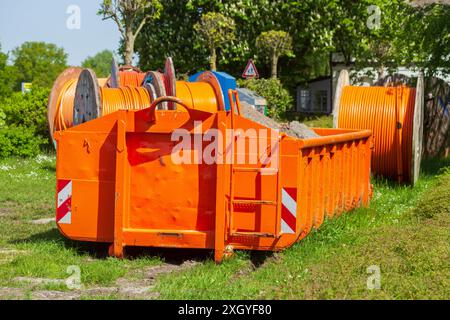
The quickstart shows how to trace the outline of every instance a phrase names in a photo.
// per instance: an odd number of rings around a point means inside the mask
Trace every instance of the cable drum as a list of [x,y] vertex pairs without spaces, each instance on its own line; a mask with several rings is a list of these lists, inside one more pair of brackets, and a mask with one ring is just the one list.
[[[65,130],[73,126],[73,108],[76,89],[78,82],[79,76],[83,70],[82,68],[71,67],[65,70],[56,80],[51,91],[47,108],[47,117],[50,135],[53,140],[53,132],[58,131]],[[106,86],[108,79],[102,78],[97,79],[99,87]]]
[[[151,87],[156,97],[162,97],[167,96],[167,92],[165,84],[165,78],[164,74],[161,73],[156,71],[150,71],[145,74],[144,79],[144,85],[151,85]],[[162,102],[158,107],[158,109],[163,110],[168,110],[168,103],[166,102]]]
[[[205,72],[199,76],[196,82],[176,81],[175,69],[172,59],[168,58],[166,62],[164,72],[150,71],[144,74],[136,68],[128,67],[119,68],[113,59],[111,67],[111,76],[107,79],[98,79],[94,71],[89,69],[73,68],[66,70],[57,80],[52,91],[48,108],[48,119],[51,132],[65,130],[77,125],[93,120],[120,110],[141,110],[150,106],[156,99],[170,95],[178,97],[192,109],[207,112],[216,112],[225,108],[224,97],[220,82],[212,72]],[[177,108],[173,101],[166,101],[158,105],[157,109],[186,112],[185,108]]]
[[[65,102],[70,100],[72,97],[72,105],[74,96],[69,93],[70,86],[69,82],[72,84],[77,81],[80,74],[83,68],[71,67],[61,73],[56,80],[53,86],[49,97],[47,109],[47,119],[49,128],[49,132],[53,141],[53,133],[63,129],[62,122],[68,127],[70,127],[72,123],[72,109],[66,114],[66,106]],[[57,121],[57,117],[62,117],[63,119],[59,118]]]
[[73,109],[73,104],[77,83],[77,79],[71,79],[65,83],[58,96],[56,113],[55,114],[53,124],[56,131],[65,130],[73,125],[73,117],[72,113]]
[[76,91],[73,109],[73,113],[74,125],[78,125],[97,118],[110,114],[119,110],[141,110],[150,106],[152,100],[149,90],[145,87],[125,86],[127,87],[111,88],[103,87],[99,88],[95,74],[92,70],[86,69],[80,73]]
[[132,71],[120,71],[119,74],[119,86],[122,87],[132,86],[133,87],[140,87],[143,83],[145,77],[145,73],[138,72]]
[[150,96],[148,90],[142,87],[123,87],[119,88],[101,88],[100,91],[102,102],[100,116],[104,116],[110,114],[119,110],[141,110],[150,106],[151,102]]
[[[390,87],[368,87],[344,86],[340,93],[339,111],[335,113],[338,127],[348,129],[368,129],[372,131],[374,138],[374,149],[372,155],[372,172],[376,175],[396,179],[400,182],[408,182],[414,184],[417,180],[419,173],[421,148],[417,147],[421,144],[420,132],[422,128],[420,103],[416,103],[416,89],[404,86]],[[413,142],[413,136],[416,137]]]
[[78,80],[74,102],[73,113],[73,124],[78,125],[86,122],[90,120],[97,119],[100,115],[100,101],[99,88],[97,78],[94,71],[89,69],[84,69],[81,73]]

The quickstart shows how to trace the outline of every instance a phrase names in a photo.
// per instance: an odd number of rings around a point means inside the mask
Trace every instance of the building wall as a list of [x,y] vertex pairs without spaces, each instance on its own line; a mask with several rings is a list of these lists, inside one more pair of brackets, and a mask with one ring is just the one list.
[[[297,107],[296,111],[306,113],[324,113],[328,114],[331,113],[332,107],[331,78],[315,81],[311,81],[307,87],[297,87]],[[309,93],[309,97],[306,97],[304,93],[308,91]]]

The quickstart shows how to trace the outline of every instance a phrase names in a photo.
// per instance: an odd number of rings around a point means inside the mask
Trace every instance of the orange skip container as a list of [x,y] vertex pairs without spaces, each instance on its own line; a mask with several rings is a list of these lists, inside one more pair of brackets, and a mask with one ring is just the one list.
[[[127,246],[191,248],[214,249],[216,262],[235,249],[262,250],[281,250],[304,238],[312,229],[320,227],[324,220],[356,207],[368,204],[372,192],[370,177],[372,139],[370,130],[314,129],[321,137],[306,140],[293,138],[272,130],[234,113],[221,110],[210,112],[194,109],[176,98],[166,98],[183,105],[188,110],[155,110],[157,100],[146,110],[122,110],[54,134],[57,144],[57,190],[56,194],[57,224],[64,237],[75,240],[111,243],[110,254],[121,258]],[[212,140],[209,134],[212,128],[223,137],[227,137],[227,129],[235,129],[231,145],[219,139],[217,143],[217,155],[231,154],[232,161],[217,161],[213,163],[179,163],[173,159],[174,146],[178,143],[173,141],[172,133],[182,127],[190,140],[182,155],[194,159],[199,147],[206,151]],[[238,158],[247,159],[254,155],[255,151],[249,142],[269,141],[266,154],[271,156],[270,168],[262,159],[253,164],[239,164]]]

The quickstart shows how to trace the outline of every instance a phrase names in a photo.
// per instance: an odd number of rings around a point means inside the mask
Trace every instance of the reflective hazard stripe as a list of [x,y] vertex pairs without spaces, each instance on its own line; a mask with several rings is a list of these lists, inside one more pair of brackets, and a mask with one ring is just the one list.
[[71,224],[71,216],[72,208],[71,204],[72,198],[72,181],[68,180],[58,180],[57,187],[57,193],[58,191],[57,200],[57,210],[56,219],[57,223],[62,224]]
[[296,232],[297,203],[297,188],[282,188],[282,197],[281,220],[281,227],[282,233],[289,234],[295,234]]

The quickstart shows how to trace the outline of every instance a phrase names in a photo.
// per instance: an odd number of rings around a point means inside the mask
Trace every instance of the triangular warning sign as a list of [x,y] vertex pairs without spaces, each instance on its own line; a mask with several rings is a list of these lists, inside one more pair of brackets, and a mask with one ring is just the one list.
[[243,78],[259,78],[259,75],[255,65],[252,59],[250,59],[242,75]]

